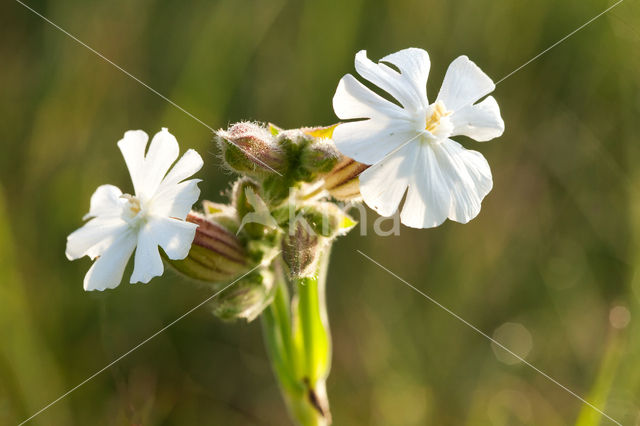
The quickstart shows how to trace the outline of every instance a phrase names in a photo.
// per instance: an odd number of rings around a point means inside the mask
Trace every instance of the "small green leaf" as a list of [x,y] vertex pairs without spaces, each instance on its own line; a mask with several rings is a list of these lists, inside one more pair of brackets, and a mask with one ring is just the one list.
[[350,230],[357,225],[357,221],[353,220],[350,216],[345,214],[342,218],[342,219],[339,226],[340,230],[340,233],[346,233]]
[[331,139],[334,130],[339,124],[339,123],[328,126],[313,128],[305,130],[305,133],[314,137],[321,138]]
[[274,136],[278,135],[283,129],[277,126],[272,123],[268,123],[268,128],[271,134]]
[[228,206],[220,203],[216,203],[208,200],[204,200],[202,203],[205,214],[207,214],[211,215],[226,212],[228,208]]

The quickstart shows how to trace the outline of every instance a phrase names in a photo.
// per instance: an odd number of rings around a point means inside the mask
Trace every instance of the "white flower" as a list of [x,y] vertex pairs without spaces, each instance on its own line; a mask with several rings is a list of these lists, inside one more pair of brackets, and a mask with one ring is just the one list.
[[408,192],[401,214],[401,222],[410,227],[423,228],[438,226],[447,218],[464,224],[479,214],[482,199],[492,190],[492,177],[488,163],[480,153],[466,149],[449,138],[458,135],[468,136],[478,141],[487,141],[503,134],[504,126],[497,103],[491,96],[479,103],[474,103],[494,90],[495,86],[492,80],[465,56],[458,57],[449,67],[435,102],[430,104],[427,99],[426,86],[430,65],[428,53],[422,49],[410,48],[386,56],[377,64],[368,59],[365,51],[357,52],[354,65],[361,76],[393,97],[398,104],[385,99],[372,91],[349,74],[342,77],[333,100],[334,110],[340,119],[367,119],[339,124],[333,134],[333,139],[342,153],[360,162],[373,165],[360,175],[360,190],[365,202],[384,217],[395,213],[408,187]]
[[175,137],[164,128],[154,136],[145,157],[148,136],[143,130],[128,131],[118,143],[132,179],[135,195],[124,194],[114,185],[101,185],[91,197],[90,211],[83,219],[92,218],[83,227],[70,234],[67,239],[66,255],[71,261],[86,255],[96,260],[85,276],[84,290],[101,290],[118,287],[127,264],[135,248],[134,268],[130,282],[149,282],[153,277],[162,275],[164,269],[158,246],[162,248],[170,259],[184,259],[189,252],[198,225],[183,221],[200,195],[197,179],[185,180],[202,168],[203,160],[195,150],[188,150],[167,174],[170,167],[178,157],[179,147]]

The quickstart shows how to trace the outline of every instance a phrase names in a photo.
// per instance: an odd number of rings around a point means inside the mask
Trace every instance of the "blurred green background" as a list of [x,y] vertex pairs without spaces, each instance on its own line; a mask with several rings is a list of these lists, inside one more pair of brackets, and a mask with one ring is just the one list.
[[[328,300],[334,343],[334,363],[328,385],[335,425],[612,425],[560,388],[505,353],[357,253],[358,248],[508,346],[578,394],[583,395],[625,425],[640,424],[640,142],[640,3],[629,0],[497,86],[496,94],[507,129],[502,139],[487,144],[463,143],[485,154],[494,172],[494,187],[477,219],[465,226],[449,222],[435,230],[402,229],[400,236],[373,236],[374,213],[367,217],[368,237],[356,231],[336,244],[329,279]],[[11,0],[0,4],[0,180],[0,424],[17,424],[209,295],[169,274],[146,285],[128,285],[103,293],[84,293],[81,282],[91,262],[87,258],[71,263],[64,257],[65,236],[80,226],[94,188],[106,182],[130,189],[128,174],[115,144],[125,130],[140,128],[152,134],[165,125],[177,136],[183,150],[195,147],[205,158],[203,197],[219,201],[232,178],[220,168],[209,130]],[[230,0],[177,2],[164,0],[58,1],[29,0],[28,4],[216,129],[242,119],[270,121],[285,127],[335,123],[330,101],[340,76],[353,70],[354,53],[365,48],[373,60],[409,45],[429,51],[433,65],[428,90],[434,97],[450,60],[465,53],[496,81],[613,3],[593,0],[393,0],[363,1]],[[34,425],[141,424],[283,425],[290,424],[265,355],[259,323],[223,324],[203,307],[32,420]]]

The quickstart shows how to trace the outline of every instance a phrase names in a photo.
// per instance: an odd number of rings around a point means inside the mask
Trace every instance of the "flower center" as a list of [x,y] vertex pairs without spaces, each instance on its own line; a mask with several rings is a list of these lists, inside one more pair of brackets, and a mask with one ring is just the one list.
[[137,223],[141,219],[144,214],[142,205],[140,199],[136,197],[129,194],[123,194],[120,198],[127,200],[122,212],[122,216],[125,220],[133,225]]
[[436,103],[432,104],[429,108],[426,121],[425,130],[426,130],[433,134],[444,121],[450,121],[446,118],[451,115],[451,111],[448,111],[442,101],[437,101]]

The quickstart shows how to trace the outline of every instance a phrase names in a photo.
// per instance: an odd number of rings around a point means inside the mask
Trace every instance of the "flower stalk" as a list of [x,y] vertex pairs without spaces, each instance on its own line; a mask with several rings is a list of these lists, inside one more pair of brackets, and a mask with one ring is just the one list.
[[[326,308],[325,289],[330,243],[323,247],[315,275],[286,279],[281,258],[276,263],[276,272],[279,277],[273,303],[266,309],[261,317],[265,341],[272,366],[291,416],[302,426],[321,426],[331,424],[331,418],[326,390],[326,380],[330,371],[331,357],[331,340]],[[296,295],[289,300],[288,284],[292,286]]]

